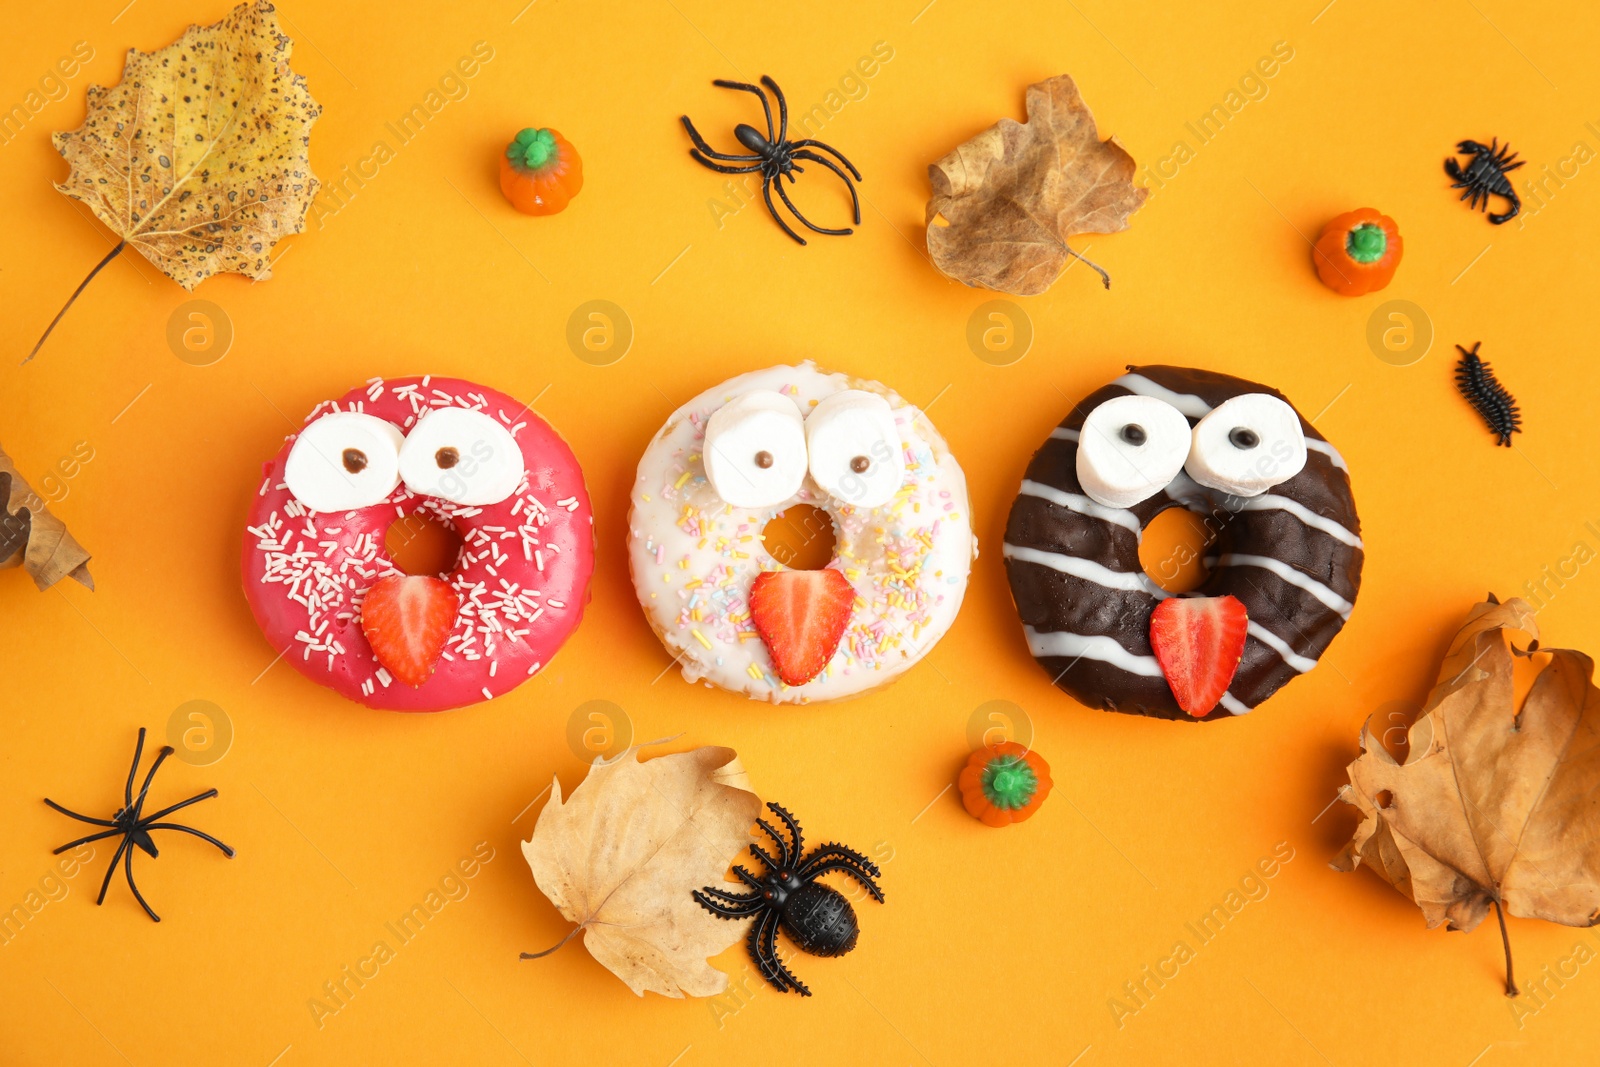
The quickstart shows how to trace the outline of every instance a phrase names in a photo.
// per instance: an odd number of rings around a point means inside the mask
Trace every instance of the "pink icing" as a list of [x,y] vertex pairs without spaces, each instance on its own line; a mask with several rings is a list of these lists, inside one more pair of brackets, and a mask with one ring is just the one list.
[[[372,381],[337,400],[318,404],[305,421],[336,411],[359,411],[388,420],[408,433],[421,413],[433,407],[460,406],[483,411],[509,428],[524,457],[528,473],[516,492],[502,503],[471,508],[411,493],[402,483],[382,504],[337,514],[311,512],[292,495],[284,483],[285,463],[295,438],[291,436],[268,465],[243,538],[242,569],[246,598],[269,644],[306,676],[368,707],[408,711],[436,711],[464,706],[507,693],[545,667],[580,622],[589,593],[595,546],[590,500],[576,458],[560,436],[526,405],[502,393],[459,379],[413,377]],[[464,542],[455,570],[444,576],[461,598],[461,613],[433,676],[415,690],[392,678],[378,663],[360,626],[360,607],[367,590],[382,577],[399,572],[384,546],[385,533],[395,519],[421,512],[453,526]]]

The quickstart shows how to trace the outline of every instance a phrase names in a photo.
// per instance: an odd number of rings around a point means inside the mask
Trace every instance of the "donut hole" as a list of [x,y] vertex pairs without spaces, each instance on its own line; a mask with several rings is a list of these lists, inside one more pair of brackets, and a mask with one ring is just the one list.
[[1204,582],[1209,573],[1203,558],[1219,532],[1217,524],[1183,507],[1171,507],[1155,515],[1143,529],[1139,547],[1140,562],[1146,575],[1158,586],[1169,593],[1180,594],[1194,590]]
[[836,546],[836,531],[831,515],[826,511],[813,505],[797,504],[786,509],[767,523],[761,532],[766,551],[780,564],[795,570],[823,570],[833,560]]
[[424,513],[418,512],[398,518],[390,524],[385,535],[385,548],[397,567],[407,575],[442,576],[455,569],[464,541],[452,526]]

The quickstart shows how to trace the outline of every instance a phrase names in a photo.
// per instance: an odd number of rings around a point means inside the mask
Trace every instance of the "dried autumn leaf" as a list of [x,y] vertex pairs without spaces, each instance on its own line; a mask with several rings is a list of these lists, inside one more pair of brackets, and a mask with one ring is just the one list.
[[733,750],[709,746],[640,763],[637,746],[607,763],[597,762],[564,804],[558,780],[523,851],[540,889],[577,927],[567,939],[582,931],[589,952],[641,997],[647,989],[671,997],[716,995],[727,988],[727,976],[709,965],[707,958],[728,949],[744,932],[740,925],[719,921],[694,902],[691,890],[723,879],[732,860],[753,839],[750,830],[762,806]]
[[43,592],[68,575],[93,591],[94,585],[87,564],[91,556],[72,536],[62,521],[49,510],[46,502],[35,494],[4,450],[0,449],[0,557],[0,570],[21,565]]
[[[293,42],[280,28],[272,2],[242,3],[217,24],[189,27],[175,43],[147,54],[129,49],[122,82],[110,88],[88,87],[86,120],[78,130],[53,134],[53,144],[72,167],[67,179],[55,188],[85,203],[121,240],[84,281],[84,285],[125,247],[133,247],[188,291],[218,272],[237,272],[259,281],[271,276],[271,252],[279,238],[300,232],[318,185],[308,158],[310,128],[322,110],[309,93],[303,77],[289,69]],[[39,341],[40,346],[66,310],[65,306]]]
[[[1045,293],[1072,257],[1083,259],[1066,244],[1073,233],[1119,233],[1149,193],[1133,184],[1135,161],[1114,139],[1101,142],[1091,113],[1070,76],[1061,75],[1027,88],[1025,125],[1006,117],[928,167],[933,194],[926,208],[927,245],[934,264],[944,274],[967,285],[1021,295]],[[1103,269],[1085,259],[1101,276],[1107,288],[1111,282]]]
[[[1419,906],[1429,926],[1471,931],[1486,917],[1491,905],[1515,915],[1579,927],[1600,923],[1600,691],[1592,684],[1593,662],[1586,654],[1571,650],[1541,649],[1549,656],[1518,711],[1514,703],[1512,654],[1504,630],[1520,630],[1538,642],[1532,608],[1519,598],[1501,604],[1492,599],[1475,606],[1456,637],[1422,713],[1408,731],[1409,747],[1404,764],[1396,761],[1373,734],[1370,719],[1361,733],[1362,754],[1348,768],[1350,783],[1339,796],[1359,809],[1364,819],[1333,868],[1348,871],[1365,862]],[[1509,941],[1505,942],[1508,995],[1515,995]]]

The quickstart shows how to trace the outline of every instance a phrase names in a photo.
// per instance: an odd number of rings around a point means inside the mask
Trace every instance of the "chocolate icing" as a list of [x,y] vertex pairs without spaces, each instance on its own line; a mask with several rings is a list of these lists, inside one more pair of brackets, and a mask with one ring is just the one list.
[[[1148,637],[1150,615],[1162,594],[1146,582],[1143,589],[1114,588],[1013,556],[1013,549],[1034,549],[1089,561],[1118,574],[1143,575],[1134,530],[1094,511],[1114,513],[1143,529],[1155,515],[1171,507],[1188,507],[1221,527],[1206,561],[1210,571],[1195,595],[1234,595],[1245,604],[1250,620],[1286,647],[1282,651],[1252,632],[1225,702],[1200,721],[1213,721],[1259,705],[1321,655],[1345,623],[1345,615],[1318,597],[1355,602],[1364,557],[1348,475],[1333,453],[1311,446],[1304,469],[1269,491],[1344,529],[1356,545],[1286,509],[1240,510],[1251,502],[1200,487],[1181,474],[1163,490],[1128,509],[1074,509],[1025,491],[1014,502],[1006,528],[1006,567],[1022,624],[1041,634],[1064,633],[1109,639],[1141,664],[1154,664]],[[1091,656],[1037,656],[1056,685],[1087,706],[1187,721],[1162,676],[1136,672]],[[1129,366],[1129,370],[1172,392],[1192,395],[1211,407],[1242,393],[1282,394],[1271,388],[1239,378],[1196,369]],[[1076,441],[1053,434],[1035,454],[1024,478],[1062,493],[1084,495],[1076,475]],[[1136,390],[1114,382],[1085,397],[1061,422],[1057,432],[1080,430],[1088,413],[1104,401]],[[1229,554],[1272,558],[1321,587],[1314,593],[1259,565],[1217,563]],[[1301,416],[1301,428],[1308,442],[1326,441]]]

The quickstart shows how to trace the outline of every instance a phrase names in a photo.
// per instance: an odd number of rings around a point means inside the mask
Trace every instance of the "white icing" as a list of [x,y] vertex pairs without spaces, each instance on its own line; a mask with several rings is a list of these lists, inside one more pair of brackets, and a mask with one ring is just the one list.
[[1143,572],[1117,572],[1091,560],[1062,553],[1041,550],[1005,543],[1003,547],[1003,557],[1038,564],[1110,589],[1145,593],[1161,600],[1172,595],[1156,586]]
[[1309,450],[1320,452],[1327,456],[1335,467],[1348,472],[1348,467],[1343,457],[1331,443],[1325,440],[1307,437],[1304,443]]
[[1067,492],[1035,481],[1024,479],[1019,490],[1022,495],[1033,496],[1084,515],[1122,526],[1137,534],[1141,533],[1141,526],[1136,516],[1126,509],[1106,507],[1084,496]]
[[1264,392],[1234,395],[1202,418],[1192,431],[1192,445],[1183,468],[1196,483],[1232,496],[1253,497],[1296,476],[1305,465],[1307,452],[1298,414],[1287,402]]
[[[961,604],[975,551],[964,474],[940,435],[921,411],[878,383],[827,372],[808,362],[795,366],[777,366],[737,376],[692,399],[671,415],[640,459],[629,521],[629,558],[634,584],[648,619],[689,682],[701,681],[773,703],[800,703],[851,696],[891,681],[925,656],[949,628]],[[720,499],[706,478],[702,455],[704,429],[709,416],[728,402],[754,390],[782,391],[804,413],[829,396],[852,388],[883,396],[889,407],[906,471],[902,484],[885,506],[869,509],[833,503],[809,474],[793,496],[767,508],[736,507]],[[766,523],[785,508],[804,503],[819,506],[832,518],[837,539],[833,567],[843,572],[858,594],[858,602],[839,649],[824,672],[803,686],[787,687],[773,674],[771,658],[749,619],[748,593],[756,574],[781,568],[760,541]]]
[[1288,643],[1253,620],[1249,620],[1246,625],[1248,634],[1277,653],[1285,663],[1300,673],[1307,673],[1317,666],[1318,660],[1296,654]]
[[1347,528],[1333,520],[1312,511],[1295,500],[1277,494],[1264,494],[1244,501],[1237,507],[1236,511],[1252,511],[1279,510],[1288,513],[1305,525],[1323,532],[1352,547],[1364,548],[1362,539]]
[[1030,649],[1035,658],[1059,657],[1080,659],[1085,658],[1107,663],[1130,673],[1148,677],[1165,677],[1155,656],[1143,656],[1130,653],[1112,638],[1104,635],[1085,636],[1065,631],[1039,632],[1025,625],[1025,632]]
[[1230,693],[1225,692],[1218,703],[1232,715],[1239,715],[1248,714],[1253,709],[1241,702]]
[[1226,553],[1216,558],[1219,566],[1248,566],[1267,570],[1286,582],[1309,593],[1347,620],[1354,606],[1326,585],[1304,574],[1278,559],[1258,555]]
[[1113,384],[1120,386],[1136,394],[1161,400],[1175,408],[1185,415],[1197,419],[1204,417],[1212,407],[1197,395],[1181,393],[1169,389],[1138,373],[1128,373],[1116,379]]
[[1076,443],[1080,438],[1080,430],[1057,427],[1050,432],[1050,439],[1062,440]]

